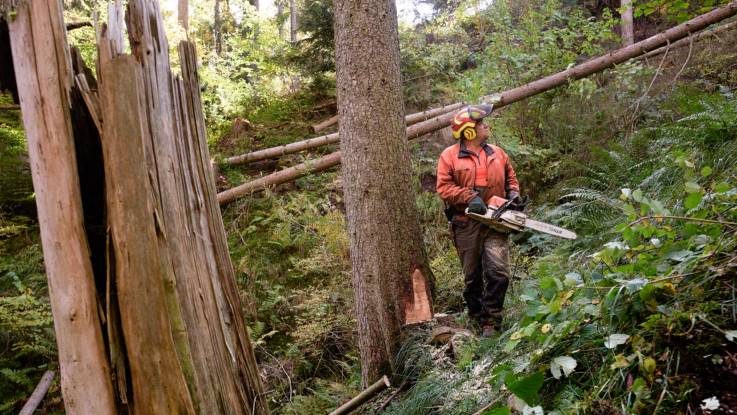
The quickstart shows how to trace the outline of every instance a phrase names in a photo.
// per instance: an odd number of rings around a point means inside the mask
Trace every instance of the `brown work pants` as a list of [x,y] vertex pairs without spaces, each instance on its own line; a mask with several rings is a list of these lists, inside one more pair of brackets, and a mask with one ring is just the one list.
[[496,231],[481,223],[473,220],[462,222],[454,218],[453,225],[454,241],[463,269],[465,280],[465,286],[463,294],[470,316],[482,324],[490,323],[500,328],[502,320],[502,312],[505,296],[509,283],[509,247],[507,235]]

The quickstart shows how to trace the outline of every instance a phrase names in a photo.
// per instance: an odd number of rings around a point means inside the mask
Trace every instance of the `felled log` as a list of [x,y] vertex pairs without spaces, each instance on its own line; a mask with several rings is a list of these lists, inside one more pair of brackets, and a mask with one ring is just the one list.
[[[691,20],[629,46],[615,50],[565,70],[504,92],[483,97],[479,101],[489,101],[499,108],[550,90],[574,80],[583,78],[656,49],[667,43],[676,41],[718,22],[737,14],[737,0]],[[243,196],[262,190],[267,187],[288,182],[313,172],[323,171],[340,163],[340,151],[330,154],[280,171],[243,184],[218,194],[218,201],[223,205]],[[442,114],[407,127],[407,138],[412,139],[448,126],[455,110],[464,104],[456,103],[442,108],[459,106]],[[275,150],[277,155],[285,154],[288,145],[266,150]],[[330,136],[334,136],[334,142],[338,141],[338,133],[310,140],[328,141]],[[304,145],[305,141],[294,143],[294,145]],[[308,166],[319,166],[319,169],[312,169]]]
[[690,37],[687,37],[677,41],[669,45],[664,46],[645,54],[637,59],[647,59],[662,54],[667,50],[673,50],[688,46],[693,42],[700,41],[712,37],[717,37],[717,35],[733,30],[737,27],[737,20],[729,23],[701,32]]
[[363,391],[358,395],[336,409],[328,415],[344,415],[351,412],[380,392],[391,386],[391,385],[387,376],[383,376],[383,377]]
[[[230,165],[238,165],[277,157],[327,145],[339,143],[339,133],[333,133],[279,146],[256,151],[236,156],[225,158],[224,163]],[[457,109],[466,104],[460,102],[441,107],[408,115],[405,117],[405,121],[408,126],[421,122]]]
[[54,378],[55,373],[49,370],[45,372],[41,379],[37,385],[28,401],[25,404],[18,415],[32,415],[43,400]]

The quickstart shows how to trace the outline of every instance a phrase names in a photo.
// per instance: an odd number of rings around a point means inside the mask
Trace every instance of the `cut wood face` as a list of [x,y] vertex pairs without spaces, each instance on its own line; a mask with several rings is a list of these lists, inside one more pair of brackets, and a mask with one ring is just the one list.
[[426,322],[432,320],[432,308],[429,300],[427,286],[425,277],[419,269],[415,269],[412,276],[413,302],[404,304],[405,318],[404,325],[408,325]]

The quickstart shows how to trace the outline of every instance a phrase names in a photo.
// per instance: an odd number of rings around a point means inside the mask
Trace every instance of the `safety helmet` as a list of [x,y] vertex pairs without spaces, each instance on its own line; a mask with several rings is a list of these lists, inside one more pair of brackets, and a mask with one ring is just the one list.
[[481,104],[477,105],[470,105],[461,109],[456,113],[451,121],[452,134],[455,139],[459,139],[463,138],[470,141],[476,139],[476,132],[474,128],[478,121],[491,114],[493,109],[493,105],[487,104]]

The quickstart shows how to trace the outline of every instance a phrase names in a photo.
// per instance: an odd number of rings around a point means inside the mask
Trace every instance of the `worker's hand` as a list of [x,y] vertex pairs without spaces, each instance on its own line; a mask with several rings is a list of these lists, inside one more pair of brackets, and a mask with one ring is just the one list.
[[479,196],[475,196],[469,203],[468,208],[469,213],[473,213],[482,215],[487,212],[487,207],[483,200]]
[[515,196],[511,199],[510,208],[510,209],[518,211],[524,211],[525,207],[526,207],[530,200],[529,200],[528,196],[519,197],[521,196],[515,194]]

